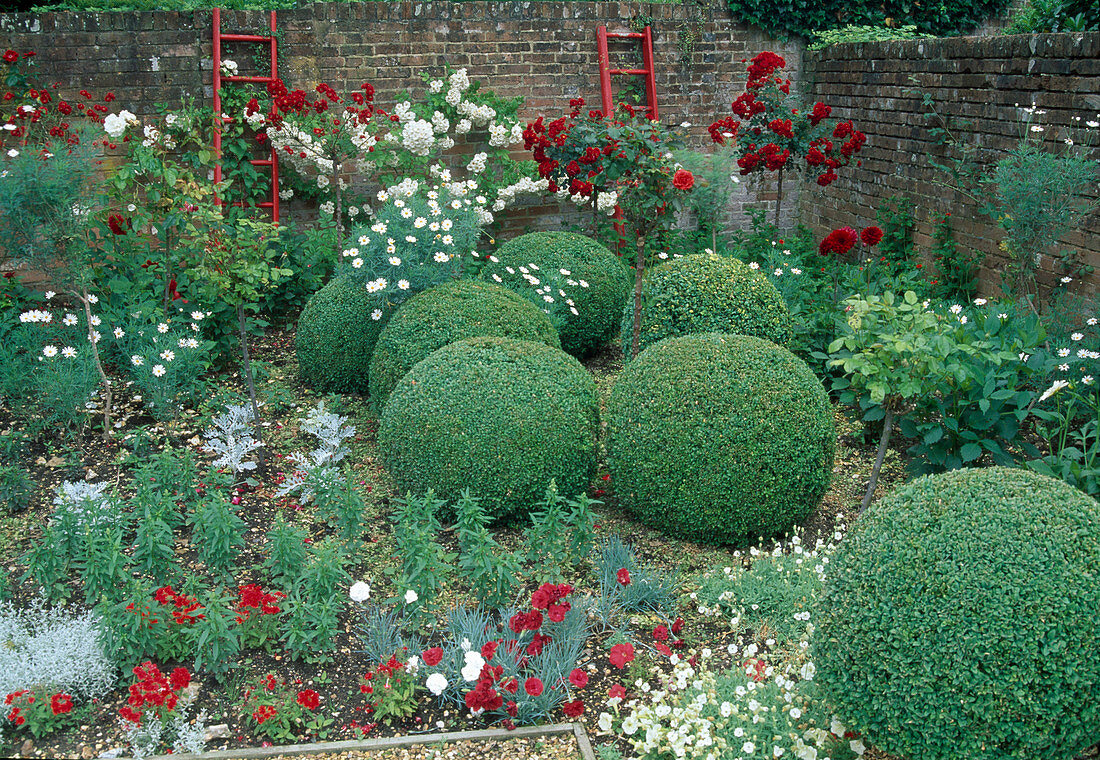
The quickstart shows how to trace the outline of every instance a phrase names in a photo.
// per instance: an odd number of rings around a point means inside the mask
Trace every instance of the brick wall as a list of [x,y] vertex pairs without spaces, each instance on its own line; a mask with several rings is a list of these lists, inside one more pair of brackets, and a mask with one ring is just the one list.
[[[787,56],[793,80],[799,81],[800,45],[780,42],[732,21],[724,3],[716,0],[710,5],[589,2],[376,2],[315,4],[279,12],[280,73],[290,86],[308,87],[323,79],[339,89],[368,81],[375,86],[379,103],[386,107],[402,89],[419,91],[421,71],[440,71],[444,64],[467,67],[470,76],[505,97],[524,96],[523,118],[565,113],[570,98],[582,96],[596,108],[600,104],[595,29],[603,23],[612,31],[627,31],[631,25],[653,25],[659,111],[665,124],[692,123],[691,142],[698,147],[707,145],[706,128],[716,117],[729,115],[729,104],[743,88],[745,67],[740,61],[768,48]],[[207,104],[211,97],[211,15],[207,13],[144,12],[100,14],[0,14],[0,31],[10,48],[36,50],[47,81],[60,81],[64,92],[86,87],[100,93],[113,89],[119,97],[117,105],[141,115],[153,113],[155,103],[173,104],[188,96]],[[556,227],[576,220],[565,210],[545,206],[521,208],[512,213],[509,227]],[[226,12],[223,16],[223,31],[260,31],[266,24],[265,13]],[[739,224],[745,203],[760,201],[771,207],[774,189],[767,185],[759,192],[745,188],[730,202],[731,224]],[[797,188],[785,189],[784,218],[793,225]],[[248,54],[230,48],[226,55],[242,63]]]
[[[806,89],[816,98],[834,106],[834,115],[852,119],[868,136],[860,168],[850,167],[824,194],[806,185],[801,196],[801,219],[821,234],[843,224],[858,227],[875,222],[875,208],[888,196],[902,195],[916,202],[917,244],[929,247],[933,214],[951,211],[957,244],[989,254],[982,275],[984,287],[991,293],[999,282],[1004,261],[997,246],[1002,237],[996,224],[978,212],[976,204],[934,183],[945,176],[930,166],[928,155],[942,163],[947,154],[928,129],[935,124],[926,118],[920,92],[931,94],[937,110],[946,116],[962,138],[979,146],[986,164],[1016,145],[1022,132],[1020,108],[1034,103],[1048,112],[1041,118],[1047,127],[1048,148],[1055,149],[1055,127],[1066,127],[1075,118],[1100,120],[1100,33],[984,37],[842,45],[805,54]],[[1065,236],[1058,247],[1079,250],[1087,263],[1100,270],[1100,213],[1093,213],[1080,227]],[[1051,260],[1044,256],[1043,267],[1051,279]],[[1092,131],[1092,146],[1100,142],[1100,131]],[[1094,290],[1100,282],[1096,273],[1088,281]]]

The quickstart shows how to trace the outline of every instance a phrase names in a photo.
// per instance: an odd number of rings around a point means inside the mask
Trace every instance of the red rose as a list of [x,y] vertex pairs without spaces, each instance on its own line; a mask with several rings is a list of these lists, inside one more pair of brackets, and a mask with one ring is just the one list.
[[630,585],[631,579],[629,572],[626,568],[620,568],[617,573],[617,579],[620,584],[624,586]]
[[425,665],[433,668],[441,662],[443,655],[443,650],[439,647],[433,647],[423,651],[421,657]]
[[114,235],[122,235],[126,234],[126,220],[121,215],[115,214],[111,214],[108,219],[108,226]]
[[615,644],[611,649],[609,660],[617,668],[622,669],[635,658],[635,654],[632,644],[629,643]]
[[587,685],[589,678],[588,674],[584,671],[580,669],[574,669],[570,674],[568,680],[573,686],[579,689],[583,688]]
[[860,236],[863,243],[869,247],[874,247],[880,242],[883,236],[883,232],[878,226],[872,226],[863,229]]
[[319,696],[317,692],[313,690],[302,690],[297,697],[297,702],[308,710],[313,711],[319,706]]
[[680,169],[675,172],[673,179],[673,186],[681,190],[686,191],[691,190],[694,184],[694,177],[691,172],[683,169]]
[[543,683],[538,677],[530,677],[525,680],[524,687],[527,694],[531,696],[536,697],[542,694],[544,687]]
[[815,104],[812,112],[808,118],[812,126],[816,126],[823,120],[829,116],[831,112],[831,107],[823,103],[819,102]]
[[570,718],[578,718],[584,713],[584,705],[582,700],[578,699],[571,702],[566,702],[562,704],[562,708],[565,715]]
[[19,57],[17,52],[9,49],[4,53],[3,58],[4,61],[9,64],[13,64],[17,61]]

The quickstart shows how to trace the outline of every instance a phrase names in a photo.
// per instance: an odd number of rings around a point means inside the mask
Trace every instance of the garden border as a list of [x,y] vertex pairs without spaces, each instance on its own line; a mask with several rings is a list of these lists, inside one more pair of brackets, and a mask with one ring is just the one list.
[[440,742],[471,741],[524,738],[574,733],[579,751],[584,760],[597,760],[582,723],[577,722],[542,726],[520,727],[512,730],[502,729],[488,729],[357,740],[214,751],[200,754],[177,754],[153,756],[146,760],[258,760],[275,757],[314,754],[333,754],[350,751],[374,751]]

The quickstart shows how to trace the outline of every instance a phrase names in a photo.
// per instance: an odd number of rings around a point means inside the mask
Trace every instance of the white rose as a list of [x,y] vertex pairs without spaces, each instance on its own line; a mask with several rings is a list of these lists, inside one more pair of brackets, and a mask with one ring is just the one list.
[[361,581],[353,584],[350,590],[350,598],[355,602],[360,603],[369,599],[370,595],[370,585]]

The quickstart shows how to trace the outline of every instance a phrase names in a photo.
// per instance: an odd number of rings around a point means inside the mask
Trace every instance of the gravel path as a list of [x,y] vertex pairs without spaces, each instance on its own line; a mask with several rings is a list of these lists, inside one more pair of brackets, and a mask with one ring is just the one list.
[[355,751],[332,754],[277,756],[270,760],[482,760],[487,757],[496,760],[582,760],[575,736],[571,734],[561,734],[541,737],[499,740],[453,742],[446,744],[421,744],[403,748],[372,751]]

